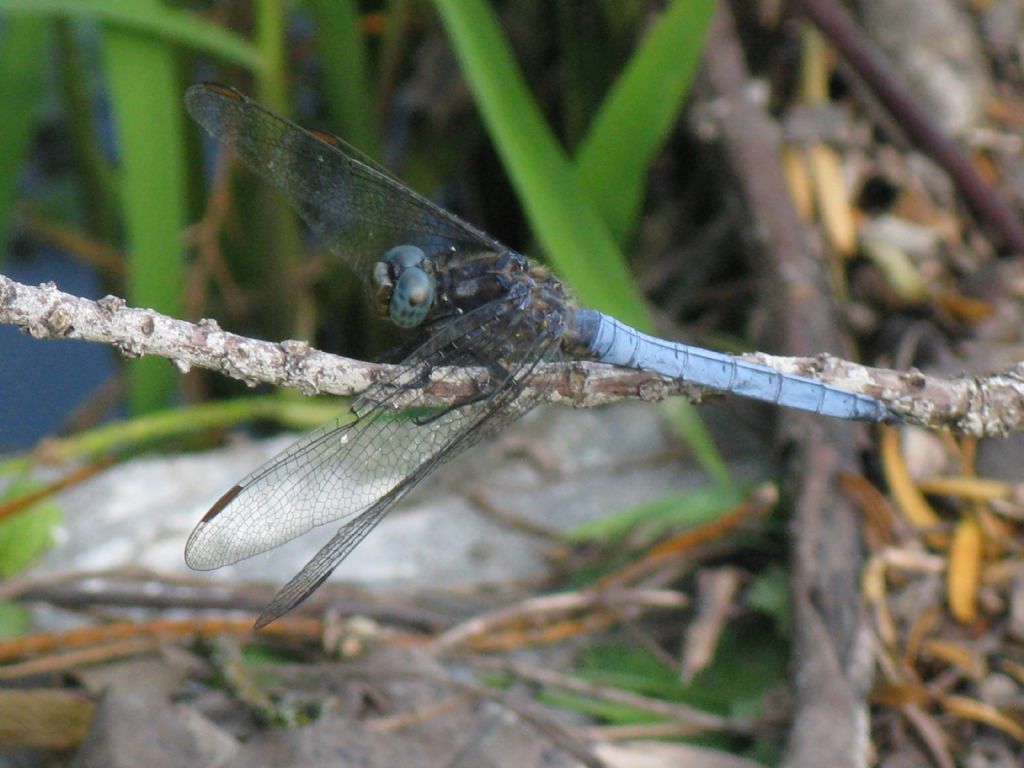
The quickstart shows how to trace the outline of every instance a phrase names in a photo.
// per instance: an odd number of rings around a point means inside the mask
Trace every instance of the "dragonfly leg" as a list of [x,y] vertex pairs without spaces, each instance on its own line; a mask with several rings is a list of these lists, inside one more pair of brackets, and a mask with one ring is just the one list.
[[426,416],[415,417],[410,420],[418,426],[426,426],[464,407],[485,401],[492,396],[492,392],[484,392],[456,402],[440,410],[436,413]]
[[[472,362],[489,371],[493,378],[499,382],[506,382],[511,375],[509,369],[492,357],[480,354],[477,349],[467,348],[462,350]],[[492,396],[493,390],[489,387],[488,390],[459,401],[436,413],[429,416],[413,418],[413,422],[419,426],[424,426],[461,408],[484,401]]]

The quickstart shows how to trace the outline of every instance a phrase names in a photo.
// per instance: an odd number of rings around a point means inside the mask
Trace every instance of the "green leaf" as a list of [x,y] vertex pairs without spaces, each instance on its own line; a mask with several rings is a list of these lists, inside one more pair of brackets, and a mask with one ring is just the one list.
[[609,230],[575,182],[573,168],[544,119],[523,78],[490,8],[481,0],[434,0],[490,135],[522,203],[534,233],[559,274],[569,282],[584,303],[639,328],[647,329],[651,324],[642,297]]
[[763,631],[763,621],[745,619],[733,623],[723,632],[713,662],[688,684],[681,683],[673,670],[643,647],[635,645],[608,644],[588,649],[581,655],[577,673],[586,680],[672,701],[683,702],[723,715],[754,716],[759,712],[763,695],[772,688],[786,683],[788,648],[776,633]]
[[784,635],[788,635],[791,629],[792,613],[791,613],[789,572],[783,566],[775,566],[760,574],[745,592],[746,605],[774,619],[779,630]]
[[116,242],[120,237],[119,221],[118,182],[104,150],[97,124],[90,84],[92,73],[87,66],[72,22],[62,18],[55,23],[57,58],[61,98],[70,151],[74,159],[75,176],[79,205],[84,202],[86,222],[92,235],[105,242]]
[[[191,47],[210,55],[246,68],[258,74],[264,66],[264,60],[257,49],[238,35],[205,21],[196,15],[143,0],[0,0],[0,14],[64,17],[101,22],[106,27]],[[144,71],[139,71],[139,80],[145,80]]]
[[659,17],[610,91],[581,145],[576,157],[576,180],[619,244],[627,242],[637,222],[643,201],[646,177],[651,163],[674,126],[700,58],[703,40],[715,6],[715,0],[674,0]]
[[[310,430],[332,419],[351,419],[343,403],[332,397],[308,398],[283,390],[277,394],[237,398],[181,407],[149,413],[126,420],[109,423],[65,437],[50,438],[47,444],[48,455],[57,463],[97,459],[115,454],[136,454],[158,443],[176,440],[212,430],[222,430],[239,424],[260,421],[272,422],[288,429]],[[32,464],[27,457],[16,457],[0,461],[0,476],[25,472]]]
[[630,725],[657,722],[663,718],[644,709],[594,697],[565,691],[554,690],[542,692],[539,696],[540,701],[547,705],[585,714],[616,725]]
[[12,601],[6,600],[0,600],[0,638],[15,638],[28,633],[31,627],[30,615],[26,608]]
[[0,101],[6,113],[0,123],[0,263],[6,250],[7,234],[13,209],[14,193],[32,135],[36,106],[41,85],[46,38],[49,25],[46,20],[34,18],[11,19],[4,25],[0,39]]
[[607,544],[621,540],[637,526],[644,525],[650,537],[656,538],[667,529],[700,525],[717,519],[735,507],[742,497],[743,488],[713,485],[704,488],[667,495],[626,509],[622,511],[575,527],[564,534],[567,539],[578,542],[590,541]]
[[[576,155],[575,179],[620,245],[627,243],[640,217],[649,166],[675,124],[699,61],[704,37],[715,7],[715,0],[674,0],[653,25],[606,97]],[[663,411],[679,435],[712,478],[724,488],[732,483],[727,469],[694,406],[682,401],[666,404]]]
[[[301,234],[295,214],[280,191],[267,184],[258,184],[252,199],[254,218],[246,217],[245,226],[251,237],[250,243],[255,246],[246,253],[259,291],[260,320],[255,332],[271,338],[294,335],[301,332],[297,325],[298,318],[311,316],[312,310],[308,298],[303,296],[300,283],[293,278],[298,272],[302,250]],[[276,114],[287,115],[291,112],[287,88],[287,54],[285,48],[287,18],[285,5],[278,0],[257,0],[255,5],[257,44],[266,65],[255,81],[257,99]]]
[[756,717],[761,713],[765,694],[774,688],[788,685],[789,646],[763,619],[745,618],[730,625],[721,636],[712,664],[696,676],[689,687],[694,691],[718,700],[724,711],[731,715],[743,717]]
[[576,673],[587,681],[669,701],[684,702],[717,714],[725,714],[729,708],[727,701],[716,695],[695,689],[693,685],[685,685],[679,681],[677,673],[640,644],[608,643],[585,649],[580,656]]
[[286,23],[286,7],[278,0],[256,0],[254,7],[256,22],[256,43],[265,66],[262,72],[258,73],[256,85],[258,98],[267,109],[285,116],[290,113],[285,81],[286,75],[285,29]]
[[[121,165],[121,200],[128,249],[127,294],[131,304],[152,308],[172,316],[181,316],[184,279],[184,256],[181,236],[187,222],[184,126],[174,47],[164,40],[124,26],[108,26],[103,29],[103,51],[116,124]],[[170,402],[180,376],[166,360],[150,358],[129,363],[129,397],[134,413],[155,410]],[[135,0],[137,11],[149,6],[154,15],[161,6],[158,0]]]
[[[6,579],[23,570],[43,551],[52,545],[52,531],[62,520],[61,510],[51,501],[44,501],[31,506],[20,512],[0,520],[0,579]],[[1,498],[14,498],[34,490],[39,485],[24,479],[20,479],[9,485]]]
[[372,157],[379,157],[377,135],[368,69],[366,44],[360,29],[360,19],[357,4],[352,0],[305,0],[315,20],[317,49],[323,75],[325,101],[330,111],[335,131],[347,141]]

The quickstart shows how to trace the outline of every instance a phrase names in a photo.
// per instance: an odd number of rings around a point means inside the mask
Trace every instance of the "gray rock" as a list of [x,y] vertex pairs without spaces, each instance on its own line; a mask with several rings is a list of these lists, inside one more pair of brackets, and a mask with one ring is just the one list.
[[[657,408],[644,404],[628,404],[586,412],[554,407],[539,410],[501,436],[437,470],[384,520],[339,568],[335,578],[381,586],[423,585],[467,588],[539,577],[546,573],[546,540],[501,520],[512,516],[555,533],[668,493],[700,487],[707,481],[701,471],[672,454],[673,443],[662,427]],[[37,569],[41,572],[141,567],[167,573],[188,573],[182,551],[190,531],[217,497],[251,470],[293,441],[296,436],[282,436],[271,440],[245,443],[202,454],[147,458],[120,465],[57,497],[66,517],[58,533],[58,546],[46,554]],[[329,524],[272,551],[198,577],[284,584],[337,529]]]

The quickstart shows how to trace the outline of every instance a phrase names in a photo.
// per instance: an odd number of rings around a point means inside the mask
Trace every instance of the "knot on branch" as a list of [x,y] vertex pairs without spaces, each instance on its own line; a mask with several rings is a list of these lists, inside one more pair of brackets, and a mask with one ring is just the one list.
[[278,345],[284,355],[283,367],[289,380],[294,381],[302,394],[309,396],[319,395],[321,391],[319,387],[307,374],[308,363],[312,350],[310,346],[306,341],[298,340],[284,340]]
[[107,295],[96,302],[103,313],[111,317],[115,315],[126,306],[125,300],[119,297],[111,295]]
[[137,359],[143,357],[145,353],[143,345],[139,341],[132,339],[114,342],[114,345],[124,357],[131,359]]
[[5,307],[14,303],[17,296],[17,284],[10,280],[0,275],[0,307]]
[[40,318],[39,322],[28,326],[29,334],[36,338],[57,337],[66,337],[73,329],[74,308],[64,301],[57,300],[45,314]]

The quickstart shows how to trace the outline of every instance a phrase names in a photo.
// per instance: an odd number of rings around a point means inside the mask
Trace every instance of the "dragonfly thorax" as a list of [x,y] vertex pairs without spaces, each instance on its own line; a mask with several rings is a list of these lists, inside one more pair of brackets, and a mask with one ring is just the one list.
[[512,251],[464,253],[453,248],[438,255],[428,256],[423,249],[413,245],[402,245],[390,249],[374,267],[373,278],[377,311],[402,328],[413,328],[427,325],[442,318],[464,315],[494,301],[506,301],[522,310],[532,295],[537,281],[526,258]]
[[383,260],[375,265],[373,275],[379,306],[396,325],[405,328],[416,327],[423,323],[433,306],[435,294],[435,280],[432,266],[422,249],[412,245],[402,245],[390,249],[384,256]]

